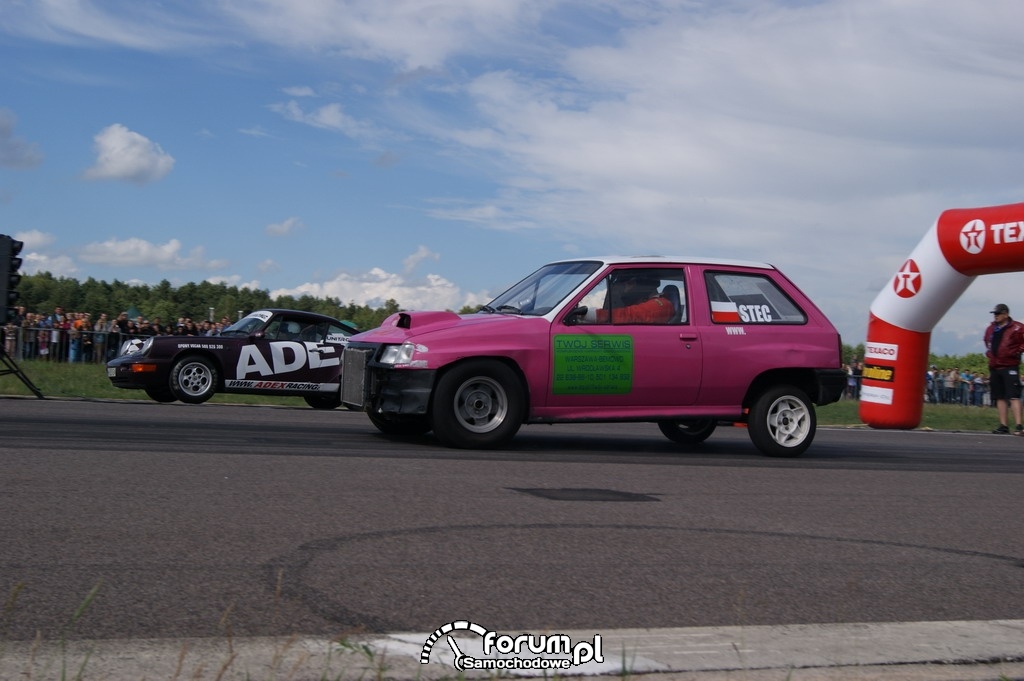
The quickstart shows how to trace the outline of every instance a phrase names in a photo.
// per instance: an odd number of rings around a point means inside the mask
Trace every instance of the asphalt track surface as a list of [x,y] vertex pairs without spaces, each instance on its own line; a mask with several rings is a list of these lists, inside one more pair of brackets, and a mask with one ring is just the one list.
[[[509,448],[495,453],[442,449],[429,437],[406,441],[384,438],[359,413],[285,408],[0,398],[0,627],[0,678],[53,678],[53,671],[86,659],[83,678],[335,678],[349,674],[322,671],[352,653],[373,669],[387,650],[391,678],[455,676],[448,651],[421,668],[417,658],[426,636],[448,622],[469,621],[495,632],[571,632],[574,641],[603,635],[619,666],[628,648],[633,670],[677,678],[784,679],[836,678],[1024,678],[1024,477],[1024,438],[978,434],[822,429],[808,454],[796,460],[762,458],[741,428],[722,428],[702,447],[682,451],[648,423],[525,427]],[[572,673],[615,673],[615,668],[582,666]],[[323,648],[341,638],[343,650]]]

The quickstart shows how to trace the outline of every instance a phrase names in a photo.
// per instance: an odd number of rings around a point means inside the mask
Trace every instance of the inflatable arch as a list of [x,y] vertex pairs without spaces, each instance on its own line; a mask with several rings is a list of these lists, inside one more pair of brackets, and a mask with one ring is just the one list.
[[1024,203],[969,209],[953,209],[944,212],[871,305],[865,351],[860,408],[860,419],[874,428],[908,429],[917,427],[921,421],[931,330],[978,275],[1008,272],[1024,271]]

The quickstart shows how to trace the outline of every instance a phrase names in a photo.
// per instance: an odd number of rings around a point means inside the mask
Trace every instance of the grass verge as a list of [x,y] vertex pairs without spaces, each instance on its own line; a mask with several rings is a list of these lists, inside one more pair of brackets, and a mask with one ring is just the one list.
[[[34,360],[20,362],[19,366],[46,397],[105,399],[149,399],[143,391],[118,389],[112,386],[105,374],[105,367],[101,364],[69,364]],[[989,431],[997,425],[998,419],[994,408],[988,407],[966,407],[955,405],[925,404],[920,429],[955,431]],[[846,399],[817,409],[818,425],[827,426],[866,427],[859,419],[859,401]],[[278,397],[258,395],[217,394],[210,401],[215,403],[274,405],[305,407],[305,401],[298,397]],[[0,395],[19,395],[32,396],[31,391],[14,375],[0,376]]]

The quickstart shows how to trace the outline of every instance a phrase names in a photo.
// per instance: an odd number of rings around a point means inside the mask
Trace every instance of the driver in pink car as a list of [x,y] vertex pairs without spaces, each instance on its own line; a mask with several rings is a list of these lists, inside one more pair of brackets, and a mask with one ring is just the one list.
[[664,324],[669,322],[675,313],[673,304],[658,291],[658,280],[638,274],[627,273],[618,278],[611,288],[611,310],[601,309],[596,311],[597,322],[628,323],[645,323]]

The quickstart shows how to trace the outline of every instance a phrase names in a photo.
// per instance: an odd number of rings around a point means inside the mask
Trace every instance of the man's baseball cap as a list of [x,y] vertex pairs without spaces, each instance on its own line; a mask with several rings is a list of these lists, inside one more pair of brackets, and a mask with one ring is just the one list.
[[993,314],[1009,314],[1009,309],[1007,305],[1001,303],[997,304],[991,312]]

